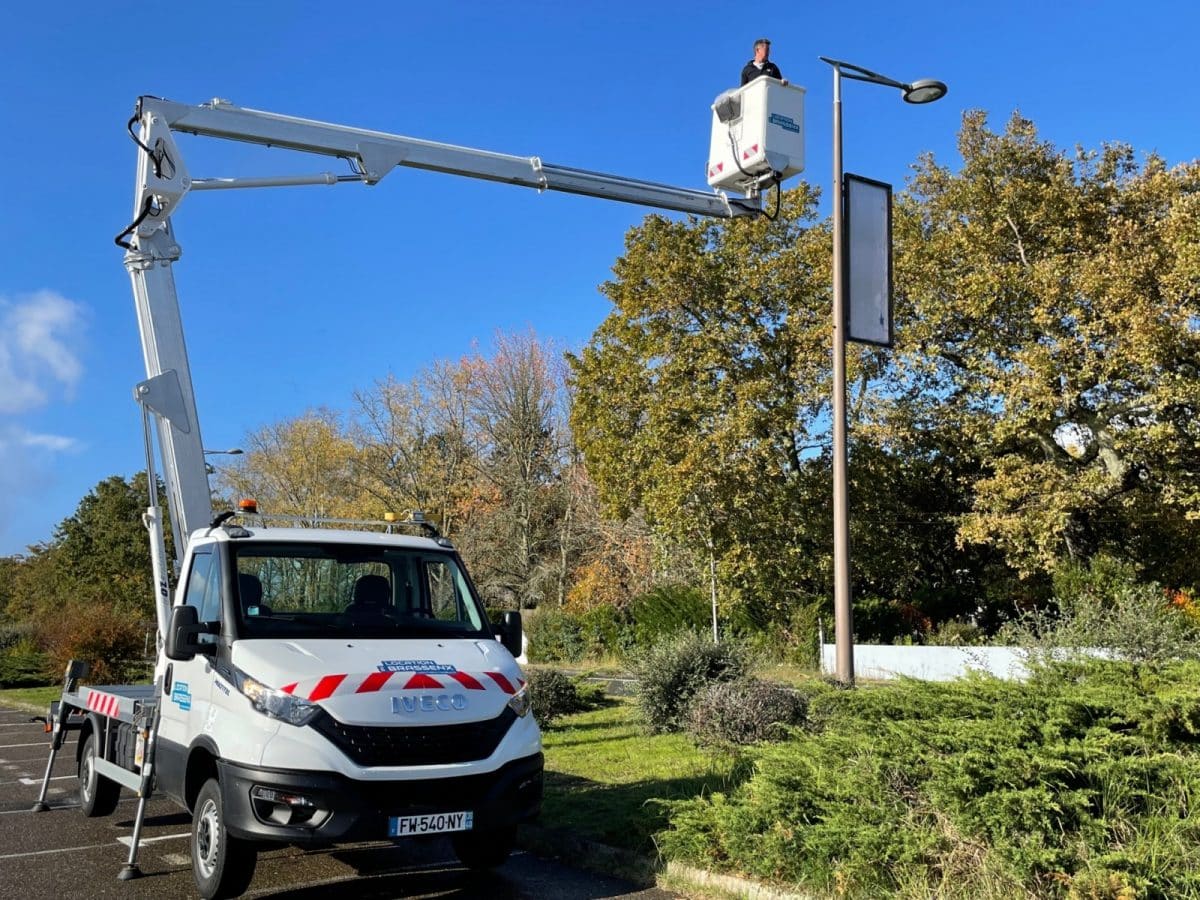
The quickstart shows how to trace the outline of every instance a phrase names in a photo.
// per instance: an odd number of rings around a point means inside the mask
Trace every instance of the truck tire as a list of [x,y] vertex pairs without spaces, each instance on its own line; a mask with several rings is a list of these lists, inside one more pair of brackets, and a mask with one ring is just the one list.
[[209,779],[201,789],[195,803],[190,848],[194,877],[201,896],[205,900],[238,896],[245,892],[253,876],[257,860],[256,850],[251,842],[231,837],[227,831],[220,785],[216,779]]
[[120,784],[102,776],[96,771],[94,763],[99,743],[96,733],[91,733],[85,740],[79,761],[78,772],[80,805],[84,815],[88,817],[100,817],[107,816],[114,812],[118,804],[120,792]]
[[450,838],[456,855],[462,864],[471,870],[484,870],[498,867],[506,861],[515,843],[516,835],[516,826],[454,833]]

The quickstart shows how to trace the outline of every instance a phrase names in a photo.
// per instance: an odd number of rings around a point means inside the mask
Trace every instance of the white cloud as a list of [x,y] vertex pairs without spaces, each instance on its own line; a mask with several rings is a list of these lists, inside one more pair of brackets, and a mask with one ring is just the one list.
[[53,291],[42,291],[10,300],[0,296],[0,415],[26,412],[46,404],[56,386],[69,395],[82,376],[82,365],[74,349],[82,323],[85,308]]
[[36,539],[24,533],[30,530],[29,521],[38,517],[38,512],[61,479],[63,454],[75,454],[85,449],[82,443],[74,438],[55,434],[33,432],[13,423],[7,423],[0,419],[0,555],[17,552],[24,544]]
[[53,452],[66,452],[79,449],[80,445],[79,441],[72,437],[49,434],[37,434],[18,430],[15,436],[15,441],[18,446],[47,450]]
[[62,478],[62,455],[83,451],[83,445],[73,437],[30,429],[21,418],[70,396],[84,374],[78,350],[86,308],[51,290],[17,296],[0,296],[0,552],[9,552],[10,545],[24,537],[23,524],[27,525],[30,509],[41,508]]

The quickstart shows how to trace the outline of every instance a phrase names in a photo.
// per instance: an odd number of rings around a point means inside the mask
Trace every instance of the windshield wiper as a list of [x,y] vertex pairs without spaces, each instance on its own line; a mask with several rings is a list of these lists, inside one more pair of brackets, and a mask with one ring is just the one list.
[[268,618],[275,621],[293,622],[301,625],[314,626],[318,626],[327,629],[342,630],[346,626],[342,623],[321,619],[311,619],[304,617],[310,614],[281,614],[275,613],[268,617],[263,617],[264,619]]

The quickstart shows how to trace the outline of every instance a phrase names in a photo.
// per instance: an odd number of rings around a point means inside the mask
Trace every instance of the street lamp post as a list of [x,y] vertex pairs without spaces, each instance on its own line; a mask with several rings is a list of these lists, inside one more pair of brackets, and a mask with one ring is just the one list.
[[945,95],[947,88],[942,82],[926,79],[910,83],[901,82],[849,63],[825,57],[819,58],[833,68],[833,194],[832,312],[833,338],[832,357],[833,379],[832,389],[834,588],[834,607],[836,655],[835,676],[839,682],[849,685],[854,683],[853,646],[853,625],[850,578],[846,385],[846,299],[845,294],[843,208],[844,203],[841,81],[843,77],[896,88],[902,91],[905,102],[918,104],[932,102]]
[[[243,449],[235,447],[226,450],[204,449],[202,455],[241,455],[244,453]],[[205,466],[206,474],[211,475],[215,474],[216,470],[214,466],[206,461]]]

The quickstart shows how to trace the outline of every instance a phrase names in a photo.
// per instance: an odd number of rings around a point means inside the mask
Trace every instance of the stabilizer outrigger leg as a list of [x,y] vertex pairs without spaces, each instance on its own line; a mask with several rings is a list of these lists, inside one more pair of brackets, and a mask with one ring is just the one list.
[[[148,722],[141,723],[139,730],[144,727],[144,746],[141,767],[141,782],[138,791],[139,800],[135,818],[128,859],[118,874],[118,880],[126,881],[138,878],[143,874],[137,864],[137,858],[147,802],[153,792],[154,763],[160,718],[161,701],[155,703]],[[161,698],[161,680],[156,680],[156,696]]]
[[63,698],[56,702],[52,702],[46,722],[51,732],[51,748],[38,799],[30,809],[35,812],[44,812],[50,810],[46,800],[51,773],[57,753],[65,741],[70,707],[64,702],[66,694],[75,692],[80,679],[86,677],[89,671],[88,662],[80,660],[70,660],[64,675]]

